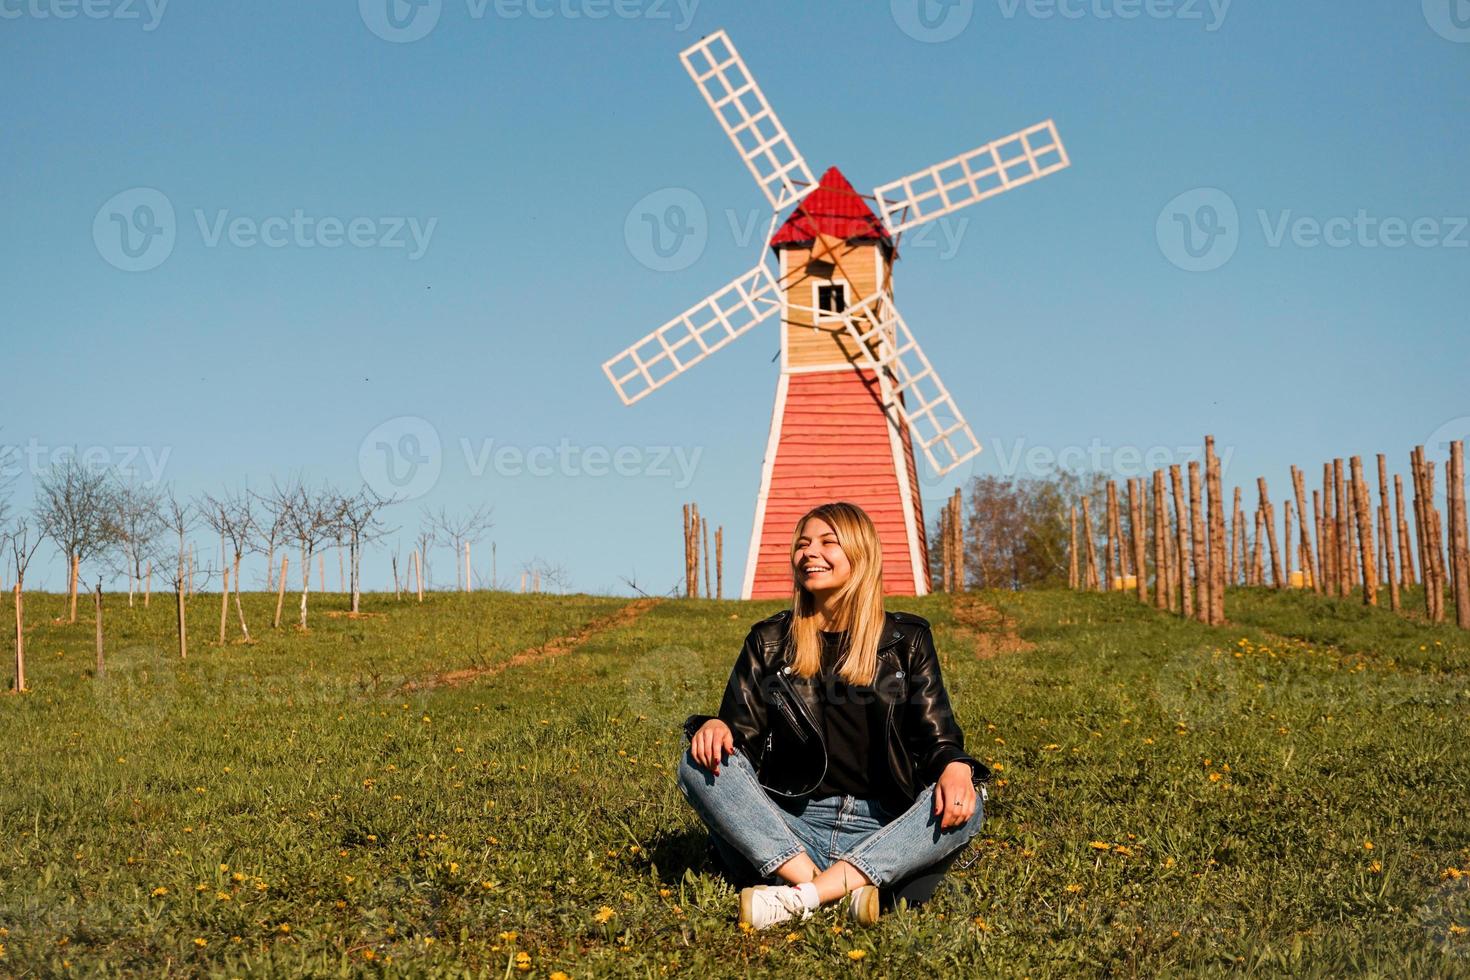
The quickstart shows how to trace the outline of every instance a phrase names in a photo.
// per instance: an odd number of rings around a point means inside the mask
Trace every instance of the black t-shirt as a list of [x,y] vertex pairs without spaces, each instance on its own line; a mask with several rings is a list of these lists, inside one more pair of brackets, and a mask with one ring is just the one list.
[[884,726],[887,719],[887,706],[880,701],[872,685],[851,686],[836,672],[845,633],[822,631],[822,663],[820,685],[824,701],[824,718],[828,763],[825,777],[812,794],[817,797],[838,794],[866,797],[880,796],[889,791],[892,784],[887,762]]

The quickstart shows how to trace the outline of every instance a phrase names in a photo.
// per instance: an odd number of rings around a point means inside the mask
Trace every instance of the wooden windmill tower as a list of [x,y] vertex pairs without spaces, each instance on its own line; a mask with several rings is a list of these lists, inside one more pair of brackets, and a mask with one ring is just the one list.
[[779,265],[772,271],[764,254],[757,265],[602,365],[624,404],[635,402],[775,314],[781,316],[781,365],[741,597],[773,598],[791,595],[790,542],[795,521],[811,507],[834,499],[858,504],[873,518],[882,541],[885,588],[890,595],[921,595],[930,591],[927,550],[914,446],[941,476],[979,453],[981,447],[893,303],[892,269],[903,231],[1065,168],[1070,163],[1052,120],[1044,122],[876,188],[871,197],[860,196],[834,166],[816,181],[723,29],[682,52],[681,59],[774,210],[767,241]]

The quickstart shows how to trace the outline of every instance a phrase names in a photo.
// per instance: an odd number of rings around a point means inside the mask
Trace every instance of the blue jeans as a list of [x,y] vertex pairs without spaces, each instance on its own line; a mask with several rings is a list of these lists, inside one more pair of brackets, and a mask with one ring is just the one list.
[[734,850],[754,868],[757,876],[771,883],[780,881],[773,872],[788,860],[805,851],[820,871],[839,860],[846,861],[879,887],[901,881],[944,860],[973,839],[983,820],[982,802],[977,798],[975,812],[965,825],[940,830],[940,817],[933,815],[934,785],[926,786],[907,810],[898,813],[887,811],[877,799],[840,795],[801,799],[772,798],[761,785],[749,760],[740,750],[730,752],[718,776],[696,763],[686,743],[678,769],[678,787],[708,828],[715,846]]

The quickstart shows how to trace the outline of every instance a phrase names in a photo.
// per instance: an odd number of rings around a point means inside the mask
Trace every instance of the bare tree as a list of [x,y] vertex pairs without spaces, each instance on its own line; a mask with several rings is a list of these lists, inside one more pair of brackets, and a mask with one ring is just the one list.
[[422,586],[426,589],[432,588],[429,572],[429,549],[434,545],[434,535],[431,525],[427,523],[430,519],[428,512],[424,510],[424,517],[425,522],[414,541],[419,560],[419,574]]
[[288,530],[285,512],[285,501],[275,493],[253,494],[259,507],[259,516],[255,523],[257,545],[265,552],[267,565],[266,590],[270,591],[274,588],[275,562],[275,550],[287,540]]
[[47,475],[37,481],[35,512],[42,529],[63,553],[68,563],[68,588],[71,622],[76,622],[78,569],[81,563],[106,552],[118,539],[118,530],[114,520],[116,490],[106,471],[85,467],[71,454],[63,464],[53,466]]
[[161,494],[160,507],[161,519],[164,527],[177,540],[177,553],[176,568],[173,580],[176,604],[176,629],[180,659],[187,659],[187,625],[185,613],[185,601],[187,590],[188,535],[197,522],[198,516],[191,504],[177,496],[171,487]]
[[160,538],[166,529],[161,511],[161,492],[156,488],[133,482],[116,486],[113,498],[113,519],[117,532],[117,547],[112,553],[116,558],[116,569],[128,577],[129,607],[133,607],[136,588],[143,578],[145,563],[151,562],[159,552]]
[[204,493],[200,498],[197,509],[205,523],[219,535],[230,551],[226,559],[231,562],[234,590],[234,602],[242,634],[246,642],[251,641],[241,599],[240,567],[243,556],[255,549],[257,528],[252,506],[255,497],[249,493],[227,492],[218,498]]
[[490,519],[492,508],[488,505],[482,504],[466,514],[452,515],[442,506],[437,514],[431,514],[425,507],[424,516],[435,543],[452,546],[455,557],[457,586],[462,589],[467,588],[471,583],[465,581],[462,569],[464,546],[468,543],[471,547],[478,542],[486,531],[494,525]]
[[351,612],[355,614],[360,611],[361,581],[360,577],[362,548],[377,541],[391,531],[382,524],[380,513],[386,506],[396,502],[395,498],[381,496],[371,489],[365,486],[354,496],[338,499],[337,508],[340,529],[349,549]]
[[338,496],[328,485],[313,491],[298,480],[286,488],[276,487],[275,493],[284,500],[284,512],[288,536],[295,542],[301,554],[302,588],[300,603],[300,628],[306,629],[312,557],[324,543],[334,538],[338,532],[340,513]]
[[[543,558],[537,557],[528,562],[522,563],[522,569],[536,586],[544,584],[549,585],[554,592],[561,593],[566,591],[570,583],[570,575],[566,567],[560,564],[552,564]],[[538,587],[535,591],[543,591]]]
[[44,535],[24,517],[5,523],[2,537],[10,552],[16,574],[14,590],[15,631],[14,643],[14,691],[19,694],[27,689],[25,681],[24,602],[24,583],[27,570]]

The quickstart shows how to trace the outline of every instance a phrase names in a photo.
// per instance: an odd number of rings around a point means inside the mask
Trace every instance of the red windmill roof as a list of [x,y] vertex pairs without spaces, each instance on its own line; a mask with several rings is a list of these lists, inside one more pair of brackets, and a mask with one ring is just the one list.
[[777,230],[770,243],[773,248],[814,241],[817,233],[846,240],[857,239],[877,239],[892,247],[892,241],[885,227],[841,172],[834,165],[821,176],[818,188],[809,194]]

